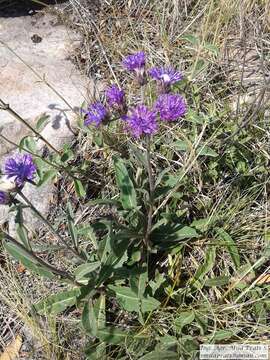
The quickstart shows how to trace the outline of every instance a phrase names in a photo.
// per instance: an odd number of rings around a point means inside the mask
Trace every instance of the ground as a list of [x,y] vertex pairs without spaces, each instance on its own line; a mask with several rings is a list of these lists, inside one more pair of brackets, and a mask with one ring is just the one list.
[[[105,359],[147,359],[147,353],[177,350],[179,356],[187,360],[198,344],[210,342],[269,342],[268,328],[269,320],[269,283],[267,276],[269,272],[269,124],[269,1],[167,1],[113,1],[95,2],[71,0],[58,9],[59,21],[80,32],[83,37],[81,44],[69,54],[79,70],[87,76],[108,83],[117,80],[131,93],[136,87],[128,87],[128,80],[119,65],[122,57],[137,50],[145,50],[150,65],[169,63],[180,69],[186,77],[179,90],[184,94],[190,109],[186,119],[170,127],[165,125],[160,135],[156,137],[152,162],[155,174],[167,168],[168,175],[160,179],[161,189],[158,205],[172,222],[176,219],[196,230],[198,237],[180,242],[179,247],[166,248],[157,230],[152,241],[160,239],[157,254],[151,254],[149,260],[149,285],[162,306],[141,323],[137,313],[118,306],[119,297],[111,293],[106,302],[106,320],[120,329],[136,329],[154,336],[139,347],[135,344],[107,345]],[[3,333],[4,345],[26,324],[29,329],[23,333],[25,358],[84,359],[84,343],[96,344],[91,336],[85,336],[79,321],[82,309],[73,307],[55,316],[48,314],[40,320],[29,323],[29,305],[44,296],[59,291],[59,286],[54,282],[41,280],[4,255],[1,272],[3,312],[9,311]],[[65,209],[68,201],[74,206],[76,224],[85,227],[101,218],[116,218],[114,207],[89,205],[88,201],[103,197],[113,198],[118,194],[113,173],[113,155],[119,151],[128,152],[132,144],[117,127],[111,135],[113,140],[111,148],[105,143],[105,152],[101,151],[98,142],[82,131],[71,146],[76,158],[72,164],[82,165],[82,158],[89,165],[83,174],[87,189],[86,199],[78,200],[72,183],[64,173],[55,182],[54,200],[48,218],[66,235]],[[55,264],[68,267],[72,264],[65,252],[40,250],[41,255]],[[36,237],[37,245],[46,244],[56,245],[54,238],[43,227]],[[138,170],[136,184],[143,187]],[[22,289],[34,288],[30,295]],[[30,347],[33,332],[37,338]],[[21,304],[20,312],[15,310],[17,303]],[[32,346],[36,355],[28,355]],[[119,222],[126,221],[120,215]],[[157,285],[165,283],[162,289]]]

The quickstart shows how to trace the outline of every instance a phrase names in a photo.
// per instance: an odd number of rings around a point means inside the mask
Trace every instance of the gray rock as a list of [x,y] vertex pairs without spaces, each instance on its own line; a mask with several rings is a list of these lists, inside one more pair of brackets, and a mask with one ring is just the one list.
[[[0,39],[5,45],[0,44],[0,98],[13,109],[31,125],[35,126],[37,121],[44,113],[50,116],[50,122],[42,131],[42,135],[58,150],[62,148],[64,144],[70,142],[74,136],[73,128],[76,127],[76,115],[74,109],[79,108],[84,101],[88,89],[92,90],[94,82],[81,75],[69,58],[69,54],[73,46],[78,46],[80,39],[76,33],[67,29],[64,25],[58,24],[55,16],[45,13],[38,13],[37,15],[12,18],[0,18]],[[16,143],[31,132],[27,127],[14,118],[7,112],[3,110],[0,113],[0,127],[3,127],[3,135]],[[24,188],[24,193],[45,216],[48,212],[50,203],[50,195],[53,191],[53,184],[47,184],[40,189],[28,184]],[[25,214],[28,227],[35,228],[40,227],[40,222],[26,209]],[[0,159],[14,148],[0,138]],[[7,220],[7,207],[0,206],[0,224]],[[10,231],[14,233],[14,222],[10,216]],[[45,145],[40,139],[37,143],[39,150]],[[38,76],[46,79],[50,86],[41,81]],[[61,94],[60,98],[51,87]]]

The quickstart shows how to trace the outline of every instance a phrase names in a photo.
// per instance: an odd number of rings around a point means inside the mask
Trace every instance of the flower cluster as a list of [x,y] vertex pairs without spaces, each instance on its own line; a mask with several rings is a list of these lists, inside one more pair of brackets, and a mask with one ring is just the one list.
[[10,201],[10,197],[9,193],[18,189],[20,189],[24,186],[25,182],[32,182],[34,178],[37,169],[30,154],[17,154],[13,156],[8,158],[7,158],[3,166],[2,171],[4,175],[0,180],[0,204],[8,204]]
[[170,89],[171,85],[179,81],[183,78],[182,74],[171,67],[163,67],[157,68],[159,67],[155,67],[149,70],[149,75],[154,79],[158,81],[160,85],[160,92],[162,93],[166,93],[170,91]]
[[158,127],[157,123],[157,119],[156,112],[150,110],[144,105],[138,105],[136,108],[132,109],[130,115],[126,117],[127,124],[127,128],[129,129],[133,136],[138,138],[142,135],[151,135],[157,132]]
[[147,83],[147,74],[158,83],[158,91],[159,95],[152,108],[148,107],[142,103],[128,110],[126,104],[125,95],[124,91],[115,84],[107,88],[105,92],[106,106],[100,102],[96,102],[90,105],[86,112],[85,125],[93,124],[97,127],[106,120],[110,120],[112,111],[116,111],[119,118],[125,121],[126,127],[133,136],[138,138],[144,135],[152,135],[156,133],[158,129],[158,118],[164,122],[171,122],[177,120],[185,115],[187,108],[184,98],[180,95],[171,93],[171,86],[183,79],[183,75],[178,71],[171,67],[154,67],[146,71],[146,56],[144,52],[140,51],[124,58],[122,62],[123,67],[131,73],[134,73],[137,81],[141,86]]
[[86,118],[84,124],[86,125],[95,124],[97,128],[101,123],[101,122],[105,120],[108,114],[107,111],[106,107],[101,103],[100,102],[96,102],[96,103],[91,104],[86,112]]
[[162,121],[175,121],[179,118],[184,116],[186,112],[186,104],[182,96],[175,94],[164,94],[159,96],[156,102],[154,107],[159,114]]
[[3,172],[7,177],[8,178],[10,178],[15,181],[15,182],[18,187],[22,187],[26,181],[32,181],[36,172],[36,166],[33,161],[32,156],[29,154],[18,154],[14,156],[7,159],[4,165]]

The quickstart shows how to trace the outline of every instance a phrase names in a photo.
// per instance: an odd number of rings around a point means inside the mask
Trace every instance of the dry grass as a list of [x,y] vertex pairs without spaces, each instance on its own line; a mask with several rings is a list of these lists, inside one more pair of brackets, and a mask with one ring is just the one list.
[[[269,162],[269,113],[264,114],[269,106],[269,53],[270,49],[269,26],[270,0],[264,0],[207,0],[164,0],[160,1],[140,0],[108,0],[102,1],[70,0],[68,5],[59,10],[59,16],[70,26],[74,27],[83,34],[82,46],[73,54],[80,69],[90,76],[107,81],[126,82],[118,65],[123,56],[141,48],[149,54],[149,64],[172,63],[183,71],[187,78],[185,92],[190,104],[201,112],[213,118],[217,125],[202,127],[193,140],[190,153],[186,155],[179,152],[172,156],[169,147],[156,152],[154,161],[156,169],[169,166],[176,175],[180,166],[184,171],[181,180],[185,180],[183,188],[173,187],[172,192],[189,190],[185,194],[184,210],[188,221],[198,218],[217,218],[217,225],[223,227],[235,241],[239,252],[246,265],[239,273],[232,272],[233,262],[224,246],[218,247],[215,264],[210,271],[210,278],[228,277],[229,281],[222,287],[209,287],[207,291],[196,285],[190,293],[185,292],[200,264],[204,262],[208,250],[214,240],[211,232],[198,242],[185,244],[185,250],[181,253],[170,254],[158,260],[158,265],[163,268],[172,284],[163,303],[163,308],[144,325],[157,335],[177,334],[184,340],[191,336],[198,342],[205,342],[221,330],[232,329],[234,333],[234,341],[242,342],[248,339],[258,342],[266,338],[269,315],[269,286],[254,289],[256,274],[269,272],[268,257],[263,262],[261,252],[269,246],[269,188],[266,175],[257,170]],[[1,270],[1,285],[4,289],[0,297],[20,321],[28,325],[44,345],[44,360],[63,355],[63,349],[54,319],[46,319],[51,323],[49,336],[44,336],[42,327],[29,316],[30,305],[22,285],[13,272]],[[110,169],[112,153],[108,149],[104,159],[89,151],[93,143],[82,136],[78,138],[83,156],[94,165],[89,175],[97,180],[96,191],[114,195],[113,181]],[[205,141],[218,149],[221,158],[211,174],[213,178],[204,178],[210,163],[200,161],[193,149]],[[194,309],[196,316],[206,321],[194,323],[179,335],[175,322],[182,312]],[[163,138],[169,145],[172,140],[188,137],[190,128],[181,123],[171,129],[163,129]],[[241,176],[241,166],[234,157],[234,139],[237,143],[243,141],[242,153],[249,157],[250,167],[247,174]],[[80,220],[89,222],[93,216],[94,209],[83,209]],[[135,359],[136,351],[125,349],[129,357]],[[255,174],[250,186],[242,180]],[[171,200],[164,198],[160,205],[161,209]],[[75,352],[69,356],[75,359],[82,356]],[[68,336],[68,331],[63,328],[61,334]],[[175,211],[183,211],[177,204]],[[106,183],[101,178],[106,173]],[[115,358],[113,352],[108,359]],[[122,144],[127,140],[120,138]]]

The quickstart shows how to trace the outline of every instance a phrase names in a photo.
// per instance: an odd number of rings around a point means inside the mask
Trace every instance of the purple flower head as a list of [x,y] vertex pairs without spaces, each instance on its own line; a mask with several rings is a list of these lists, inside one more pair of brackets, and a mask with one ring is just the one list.
[[36,166],[33,161],[32,156],[29,154],[18,154],[14,156],[7,159],[4,165],[3,173],[8,177],[6,178],[13,178],[16,183],[19,187],[23,186],[26,181],[32,181],[36,172]]
[[85,125],[89,125],[94,123],[96,126],[97,128],[101,123],[106,118],[108,114],[107,110],[103,104],[99,102],[97,102],[92,104],[91,104],[86,112],[86,118],[84,122]]
[[184,116],[186,112],[187,109],[186,104],[182,96],[174,94],[164,94],[159,96],[155,104],[155,110],[159,112],[160,116],[160,119],[164,121],[175,121],[179,118]]
[[123,67],[127,70],[132,71],[137,71],[142,69],[145,67],[146,57],[144,52],[141,51],[134,54],[125,57],[122,63]]
[[106,93],[106,97],[108,104],[112,107],[120,107],[124,105],[124,100],[125,96],[124,91],[120,89],[117,85],[112,85],[111,87],[107,88]]
[[0,191],[0,205],[5,205],[9,203],[9,195],[6,193],[2,191]]
[[157,132],[158,126],[155,112],[150,110],[144,105],[139,105],[131,111],[131,114],[124,120],[127,122],[127,126],[129,130],[133,136],[138,138],[143,135],[151,135]]
[[181,73],[175,70],[174,68],[170,67],[155,67],[149,70],[149,75],[154,79],[162,82],[167,85],[170,85],[182,80],[183,77]]
[[136,73],[136,78],[139,85],[144,85],[147,81],[145,74],[145,68],[146,58],[145,53],[141,51],[131,55],[125,57],[122,63],[123,67],[127,70]]

